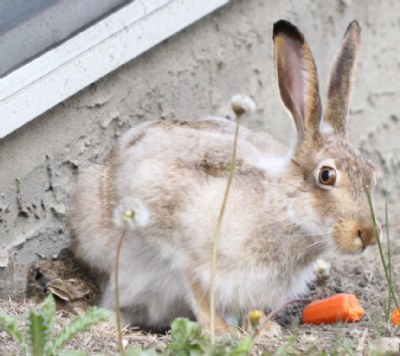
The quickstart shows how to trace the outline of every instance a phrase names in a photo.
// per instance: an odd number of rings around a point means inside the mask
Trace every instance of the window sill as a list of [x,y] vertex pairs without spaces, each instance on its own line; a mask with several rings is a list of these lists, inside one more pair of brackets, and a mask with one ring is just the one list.
[[23,125],[122,65],[216,9],[229,2],[229,0],[136,0],[103,20],[55,48],[38,57],[0,80],[0,138],[4,137]]

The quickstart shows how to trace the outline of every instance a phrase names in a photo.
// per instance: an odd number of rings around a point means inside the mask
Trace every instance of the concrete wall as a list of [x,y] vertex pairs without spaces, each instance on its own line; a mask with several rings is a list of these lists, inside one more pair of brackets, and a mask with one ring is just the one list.
[[327,71],[347,25],[352,19],[358,19],[363,29],[362,56],[351,107],[351,139],[376,161],[380,178],[384,172],[391,173],[400,165],[400,108],[400,2],[387,0],[354,1],[350,0],[309,0],[303,1],[237,0],[185,30],[66,101],[4,139],[0,143],[0,294],[24,292],[28,266],[37,259],[56,255],[60,249],[68,245],[69,238],[64,219],[69,194],[81,169],[93,162],[100,162],[118,137],[130,127],[145,120],[164,118],[194,118],[209,114],[225,115],[230,113],[229,102],[232,95],[238,92],[253,96],[259,108],[246,123],[250,127],[272,131],[285,142],[290,122],[278,98],[273,68],[272,23],[283,17],[297,24],[305,34],[315,55],[320,77],[320,87],[324,88]]

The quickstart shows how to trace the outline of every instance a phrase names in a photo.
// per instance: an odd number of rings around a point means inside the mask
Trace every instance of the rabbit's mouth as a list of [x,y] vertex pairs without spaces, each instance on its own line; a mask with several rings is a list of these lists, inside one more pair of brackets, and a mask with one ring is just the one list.
[[[366,225],[355,221],[345,221],[337,224],[334,230],[333,236],[336,244],[340,251],[347,254],[357,254],[361,253],[369,246],[376,244],[376,232],[374,227],[370,224]],[[379,225],[377,229],[380,229]]]

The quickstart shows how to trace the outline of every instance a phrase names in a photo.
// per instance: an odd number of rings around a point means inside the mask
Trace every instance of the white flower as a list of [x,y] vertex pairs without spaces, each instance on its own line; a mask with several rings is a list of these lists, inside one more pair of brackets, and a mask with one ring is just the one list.
[[141,227],[145,226],[148,222],[149,218],[149,213],[147,209],[141,201],[135,198],[124,198],[120,203],[114,210],[114,224],[118,227],[122,227],[126,225],[131,228],[137,227]]
[[232,97],[231,102],[231,106],[236,115],[240,116],[241,115],[247,112],[250,112],[255,110],[256,108],[256,104],[254,100],[250,97],[245,95],[237,94]]

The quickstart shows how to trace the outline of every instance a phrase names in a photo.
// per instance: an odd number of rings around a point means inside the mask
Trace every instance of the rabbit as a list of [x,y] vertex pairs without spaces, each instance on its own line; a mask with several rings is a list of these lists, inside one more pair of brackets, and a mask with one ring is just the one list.
[[[295,125],[296,141],[290,149],[268,134],[256,133],[241,126],[239,133],[235,173],[222,224],[216,271],[215,294],[216,330],[226,332],[230,315],[244,315],[254,309],[272,309],[307,290],[307,285],[313,278],[313,265],[322,256],[333,253],[359,254],[368,246],[376,243],[376,230],[372,222],[365,188],[374,189],[376,182],[374,166],[348,140],[349,101],[359,54],[361,28],[356,20],[350,23],[328,77],[327,108],[322,112],[316,68],[311,50],[302,33],[289,22],[280,19],[273,27],[274,57],[280,96]],[[154,330],[167,329],[175,317],[190,317],[210,329],[210,265],[216,226],[229,172],[235,123],[227,118],[209,117],[201,120],[185,121],[171,120],[146,122],[127,131],[106,159],[103,165],[93,166],[80,175],[70,208],[70,222],[73,235],[72,248],[77,257],[106,276],[101,304],[106,308],[115,309],[115,259],[118,242],[125,225],[126,233],[121,250],[119,269],[120,306],[124,323]],[[132,209],[134,217],[129,225],[122,224],[122,211]]]

